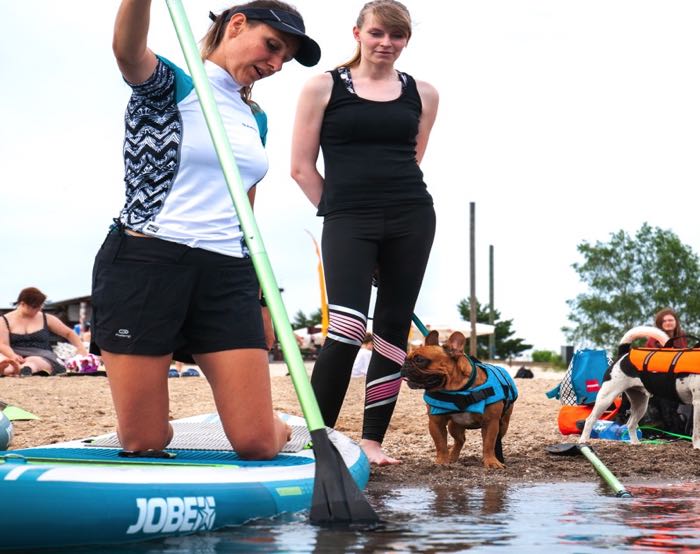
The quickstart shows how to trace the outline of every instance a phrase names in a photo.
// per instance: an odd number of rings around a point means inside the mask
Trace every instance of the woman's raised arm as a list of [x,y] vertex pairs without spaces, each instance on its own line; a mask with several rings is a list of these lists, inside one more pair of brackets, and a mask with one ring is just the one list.
[[147,46],[147,38],[150,21],[150,14],[151,0],[122,0],[115,21],[113,40],[113,50],[117,63],[122,74],[129,83],[138,84],[147,80],[153,73],[157,64],[157,59],[155,55]]

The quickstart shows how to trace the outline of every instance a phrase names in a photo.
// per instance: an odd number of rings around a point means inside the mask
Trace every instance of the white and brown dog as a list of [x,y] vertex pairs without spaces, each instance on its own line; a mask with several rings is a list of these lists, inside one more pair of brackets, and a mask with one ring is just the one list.
[[[620,342],[618,357],[606,373],[591,413],[586,420],[579,442],[584,443],[588,441],[594,424],[600,416],[623,391],[630,399],[630,414],[627,424],[631,443],[638,444],[637,432],[638,422],[646,413],[650,397],[656,395],[673,399],[694,406],[692,443],[694,449],[700,449],[700,351],[691,352],[699,358],[685,356],[685,373],[682,365],[673,369],[683,354],[680,349],[664,353],[673,361],[672,371],[652,373],[646,365],[651,357],[647,354],[641,358],[645,352],[637,352],[638,356],[632,357],[631,344],[634,340],[647,337],[656,339],[660,344],[667,344],[668,336],[656,327],[642,326],[633,328],[624,335]],[[698,359],[697,367],[688,367],[687,363],[695,364]]]

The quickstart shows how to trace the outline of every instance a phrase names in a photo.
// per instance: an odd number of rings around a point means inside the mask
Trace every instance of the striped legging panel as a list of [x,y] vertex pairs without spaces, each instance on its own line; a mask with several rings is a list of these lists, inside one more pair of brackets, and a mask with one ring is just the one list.
[[329,327],[327,336],[337,341],[355,345],[361,345],[366,333],[367,317],[359,311],[337,305],[330,304],[329,307]]
[[365,410],[379,406],[395,402],[399,393],[402,381],[400,371],[368,383],[367,382],[365,397]]
[[379,354],[401,366],[403,365],[406,357],[406,351],[392,344],[375,334],[373,337],[373,349]]

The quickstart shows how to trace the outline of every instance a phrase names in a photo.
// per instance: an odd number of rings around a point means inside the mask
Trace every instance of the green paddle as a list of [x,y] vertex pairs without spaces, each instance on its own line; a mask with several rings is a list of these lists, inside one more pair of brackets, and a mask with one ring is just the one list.
[[8,405],[7,403],[0,400],[0,410],[10,421],[29,420],[37,420],[41,418],[23,409],[16,406]]
[[313,524],[376,523],[379,518],[353,480],[341,456],[330,441],[298,347],[266,252],[249,202],[243,187],[235,159],[186,15],[180,0],[166,0],[167,5],[203,111],[245,238],[264,295],[268,306],[313,443],[316,465],[310,520]]
[[608,485],[618,497],[632,497],[631,493],[625,489],[625,488],[616,477],[595,454],[591,448],[585,444],[569,443],[561,443],[547,447],[547,452],[554,455],[569,456],[575,456],[581,454],[588,460],[601,477]]

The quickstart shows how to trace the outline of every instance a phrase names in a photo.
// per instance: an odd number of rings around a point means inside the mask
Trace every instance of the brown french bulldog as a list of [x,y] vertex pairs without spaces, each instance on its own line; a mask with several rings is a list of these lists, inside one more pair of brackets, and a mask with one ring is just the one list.
[[[515,383],[506,370],[498,367],[474,363],[464,353],[466,338],[462,333],[456,332],[451,335],[446,345],[440,346],[437,331],[432,331],[426,338],[424,346],[419,347],[407,356],[401,371],[411,389],[425,389],[426,393],[424,397],[428,406],[429,431],[436,445],[438,465],[456,462],[465,442],[465,430],[482,428],[483,464],[485,468],[501,469],[505,468],[501,440],[507,431],[514,403],[517,398],[517,389]],[[454,438],[454,445],[448,450],[447,432]]]

